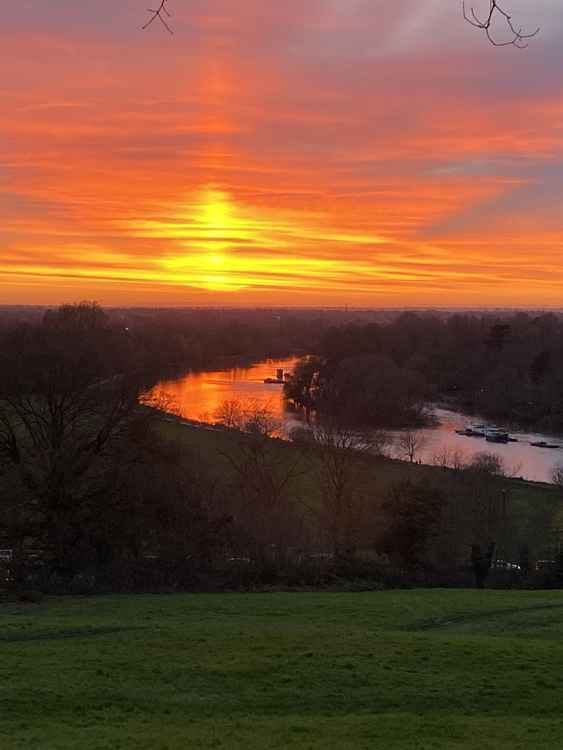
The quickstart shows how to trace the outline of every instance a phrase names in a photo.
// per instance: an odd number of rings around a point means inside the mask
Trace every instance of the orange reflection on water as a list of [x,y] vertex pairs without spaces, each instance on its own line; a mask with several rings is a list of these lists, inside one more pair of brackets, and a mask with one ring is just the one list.
[[247,367],[239,367],[223,370],[188,373],[180,378],[160,381],[148,394],[148,398],[169,403],[171,411],[186,419],[214,422],[218,410],[225,401],[240,401],[243,406],[258,405],[262,408],[266,407],[274,418],[281,420],[286,417],[286,412],[282,386],[278,384],[265,384],[264,379],[276,377],[276,370],[280,368],[291,373],[298,359],[292,358],[267,360]]

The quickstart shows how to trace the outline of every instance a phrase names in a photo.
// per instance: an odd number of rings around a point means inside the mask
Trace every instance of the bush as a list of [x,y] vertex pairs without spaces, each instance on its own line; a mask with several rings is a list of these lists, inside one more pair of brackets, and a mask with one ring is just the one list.
[[18,593],[17,596],[18,601],[24,603],[39,604],[43,602],[44,596],[42,592],[37,590],[29,589],[27,590],[23,590]]

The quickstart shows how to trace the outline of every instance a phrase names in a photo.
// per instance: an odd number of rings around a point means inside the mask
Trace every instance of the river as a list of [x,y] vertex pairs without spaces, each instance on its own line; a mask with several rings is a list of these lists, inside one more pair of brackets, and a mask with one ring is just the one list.
[[[214,415],[224,401],[239,401],[245,404],[256,404],[268,408],[272,414],[282,425],[282,434],[286,437],[292,428],[302,423],[299,415],[287,407],[283,397],[283,387],[278,384],[265,384],[264,379],[275,377],[277,368],[291,373],[298,358],[264,360],[253,365],[201,372],[189,372],[179,377],[160,381],[150,394],[168,400],[171,410],[186,419],[209,422],[215,421]],[[482,438],[459,436],[455,431],[477,421],[487,421],[468,417],[460,413],[436,407],[434,411],[439,423],[434,427],[417,430],[425,443],[417,454],[417,460],[430,464],[435,462],[437,457],[445,453],[457,453],[465,460],[469,460],[478,453],[484,451],[500,456],[508,473],[531,480],[549,482],[554,468],[558,463],[563,463],[563,449],[547,449],[530,446],[530,442],[544,441],[563,445],[563,436],[556,438],[538,433],[516,432],[511,434],[519,441],[506,444],[496,444],[487,442]],[[389,453],[398,458],[397,446],[391,446]]]

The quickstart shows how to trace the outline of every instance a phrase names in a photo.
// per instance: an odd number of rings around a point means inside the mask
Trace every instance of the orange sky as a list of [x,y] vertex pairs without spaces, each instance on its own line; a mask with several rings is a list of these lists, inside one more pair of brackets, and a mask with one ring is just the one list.
[[527,51],[490,48],[481,36],[463,23],[455,0],[323,0],[268,2],[253,0],[170,0],[175,34],[171,36],[156,26],[142,34],[145,6],[138,0],[100,0],[79,8],[74,0],[32,0],[9,9],[0,29],[3,68],[0,116],[0,303],[53,303],[89,298],[108,304],[440,305],[563,305],[563,84],[561,80],[563,11],[554,0],[512,1],[523,22],[540,22],[543,31]]

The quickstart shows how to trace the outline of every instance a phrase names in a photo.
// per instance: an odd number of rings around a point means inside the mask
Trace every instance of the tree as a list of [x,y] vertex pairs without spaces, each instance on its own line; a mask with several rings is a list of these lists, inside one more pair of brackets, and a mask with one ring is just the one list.
[[218,406],[213,415],[216,422],[228,428],[265,437],[271,437],[279,433],[282,426],[280,420],[275,417],[268,405],[257,400],[251,399],[226,399]]
[[309,356],[301,359],[295,367],[293,372],[290,377],[284,385],[284,394],[285,398],[304,410],[308,419],[317,404],[319,377],[324,364],[321,358],[313,356]]
[[557,464],[554,468],[552,474],[552,483],[558,487],[559,489],[563,489],[563,464]]
[[417,457],[425,446],[427,442],[426,438],[419,431],[407,430],[409,431],[402,432],[398,440],[398,444],[399,454],[403,459],[413,463],[417,460]]
[[488,453],[481,453],[476,455],[464,471],[462,477],[465,491],[463,499],[465,512],[461,522],[470,535],[471,561],[477,588],[483,588],[499,546],[507,545],[506,533],[507,529],[507,490],[502,460],[496,455]]
[[[536,36],[541,31],[539,27],[532,31],[526,31],[521,27],[517,27],[510,12],[501,7],[498,0],[488,0],[488,10],[480,13],[472,6],[467,7],[465,0],[463,0],[462,5],[463,16],[466,22],[484,32],[489,42],[494,46],[515,46],[522,49],[528,47],[528,40]],[[141,28],[145,30],[158,20],[168,33],[173,34],[169,19],[173,16],[168,7],[169,0],[161,0],[155,9],[148,9],[149,17],[147,21]],[[498,25],[504,25],[507,37],[497,37]]]
[[[528,40],[536,36],[540,31],[539,27],[532,31],[526,31],[521,27],[516,28],[511,13],[501,7],[498,0],[488,0],[488,11],[484,14],[478,14],[474,7],[470,6],[468,11],[465,0],[463,0],[463,15],[465,20],[473,26],[485,32],[488,41],[494,46],[515,46],[522,49],[528,47]],[[500,38],[496,36],[495,28],[500,20],[500,25],[504,24],[505,28],[505,33],[508,32],[508,37],[504,38]]]
[[441,491],[430,487],[426,483],[407,481],[397,482],[390,488],[385,505],[387,524],[385,535],[385,543],[386,551],[391,558],[395,558],[409,569],[430,563],[430,554],[434,539],[438,534],[440,528],[445,505],[445,497]]
[[483,589],[491,567],[495,550],[495,542],[491,541],[484,548],[479,544],[473,544],[471,547],[471,561],[477,589]]
[[97,503],[97,508],[104,521],[95,528],[96,562],[99,568],[113,562],[115,584],[120,582],[122,568],[131,570],[133,575],[143,574],[148,563],[167,585],[185,585],[187,576],[208,569],[226,543],[232,520],[222,507],[222,484],[208,472],[205,463],[196,451],[189,450],[177,439],[167,440],[157,428],[153,420],[140,419],[135,422],[126,440],[121,443],[119,452],[113,465],[114,473],[109,490]]
[[324,419],[335,420],[340,424],[362,424],[378,428],[401,427],[417,424],[425,424],[429,417],[425,404],[426,396],[423,380],[396,363],[391,356],[366,352],[360,341],[354,342],[355,333],[360,337],[364,332],[363,328],[359,327],[355,330],[345,329],[341,333],[347,337],[349,345],[357,344],[356,354],[340,351],[338,336],[333,335],[324,345],[325,359],[307,358],[299,363],[285,390],[286,397],[305,409],[308,416],[313,411]]
[[20,548],[27,537],[40,547],[53,568],[63,571],[72,569],[72,556],[97,513],[96,501],[106,490],[113,454],[138,409],[139,379],[128,370],[130,356],[121,332],[111,327],[103,311],[96,304],[82,303],[77,305],[68,305],[46,314],[41,324],[22,328],[4,337],[0,357],[0,473],[11,486],[18,507],[4,517],[18,518],[12,533],[16,530]]
[[168,21],[168,20],[172,15],[168,8],[168,0],[160,0],[160,1],[156,9],[148,9],[148,13],[150,14],[148,21],[143,25],[142,29],[145,30],[157,20],[160,22],[167,32],[174,34]]
[[239,553],[254,560],[262,571],[273,568],[278,569],[284,562],[288,554],[290,545],[296,541],[301,524],[301,507],[295,494],[295,481],[303,473],[301,457],[281,441],[273,437],[279,426],[267,408],[259,404],[243,408],[244,418],[239,439],[230,441],[222,454],[232,469],[232,504],[230,508],[234,521],[238,538]]
[[216,422],[230,429],[243,429],[245,421],[245,411],[242,401],[235,399],[229,399],[223,401],[217,408],[212,415]]
[[437,466],[443,469],[450,469],[456,471],[462,470],[465,466],[465,461],[461,451],[444,447],[444,448],[438,451],[433,455],[432,460],[433,465]]
[[320,522],[323,533],[328,539],[332,553],[337,558],[346,559],[354,556],[359,545],[365,522],[366,509],[365,504],[366,498],[361,485],[360,472],[362,455],[382,451],[384,441],[382,432],[373,433],[352,428],[333,419],[315,424],[309,432],[311,444],[315,447],[310,458],[317,463],[317,477],[320,490],[320,508],[314,511]]

